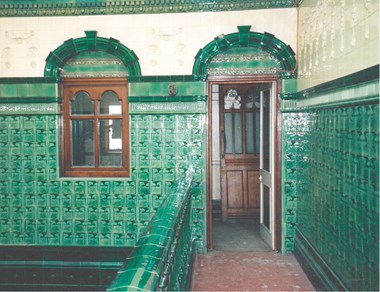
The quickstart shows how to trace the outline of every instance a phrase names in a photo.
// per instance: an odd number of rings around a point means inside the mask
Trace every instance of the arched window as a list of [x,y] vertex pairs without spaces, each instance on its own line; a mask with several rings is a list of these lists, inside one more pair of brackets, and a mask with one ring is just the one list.
[[67,40],[47,57],[44,72],[44,77],[55,77],[61,81],[62,113],[62,175],[73,177],[124,177],[130,175],[128,93],[127,76],[141,76],[141,71],[138,59],[134,52],[113,38],[98,37],[96,31],[85,31],[86,36],[80,38]]
[[129,123],[127,93],[127,80],[123,78],[112,78],[90,79],[83,78],[79,79],[62,79],[63,116],[62,147],[63,175],[79,177],[112,177],[129,176]]

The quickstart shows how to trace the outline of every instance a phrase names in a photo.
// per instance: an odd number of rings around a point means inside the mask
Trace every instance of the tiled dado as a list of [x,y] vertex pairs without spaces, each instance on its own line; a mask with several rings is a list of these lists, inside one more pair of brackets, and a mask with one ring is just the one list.
[[[283,111],[282,117],[283,161],[283,212],[284,248],[289,251],[294,250],[301,253],[315,268],[319,277],[329,284],[335,280],[327,279],[333,275],[342,283],[337,286],[349,290],[378,290],[379,256],[379,180],[379,95],[377,78],[358,84],[353,78],[339,89],[327,90],[311,88],[308,99],[292,101],[292,107]],[[327,290],[337,290],[332,286],[326,284]],[[317,257],[324,260],[316,261]],[[334,271],[329,273],[324,271]]]
[[204,223],[205,189],[205,114],[161,114],[131,115],[131,177],[124,180],[90,179],[59,179],[59,161],[57,136],[58,115],[39,114],[35,115],[0,115],[0,244],[26,245],[99,246],[133,246],[144,228],[161,203],[166,194],[174,187],[179,177],[184,174],[188,166],[196,168],[192,190],[193,194],[192,207],[193,225],[197,247],[200,251],[204,247],[205,229]]
[[[288,146],[286,164],[292,163],[289,157],[299,155],[302,161],[295,161],[291,171],[286,173],[286,183],[293,184],[296,189],[295,201],[297,205],[296,238],[308,240],[307,248],[313,248],[324,262],[337,276],[347,290],[378,290],[379,256],[379,103],[371,103],[341,107],[314,109],[306,113],[289,113],[285,115],[294,117],[299,120],[303,120],[303,124],[298,124],[297,136],[293,138],[298,143],[302,142],[303,146],[293,152]],[[292,197],[288,191],[287,199]],[[333,286],[328,290],[334,290]],[[296,249],[301,248],[296,245]]]
[[219,1],[191,0],[193,1],[171,0],[162,0],[158,1],[154,0],[136,1],[112,0],[95,0],[73,1],[69,0],[53,1],[40,1],[26,0],[21,1],[15,0],[4,0],[0,5],[0,17],[25,16],[58,16],[81,15],[100,15],[121,14],[166,13],[209,11],[221,11],[244,10],[274,8],[285,8],[298,6],[301,0],[285,0],[279,1],[267,0],[263,1],[261,0],[249,1],[239,0],[229,1],[225,0]]

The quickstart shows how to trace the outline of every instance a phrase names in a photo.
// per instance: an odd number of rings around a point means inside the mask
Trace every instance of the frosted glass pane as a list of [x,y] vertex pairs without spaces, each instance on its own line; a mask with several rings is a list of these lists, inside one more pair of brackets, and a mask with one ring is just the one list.
[[264,103],[263,120],[263,130],[264,134],[263,149],[264,154],[263,169],[270,171],[270,119],[270,100],[269,91],[266,91],[264,95],[264,100],[263,98]]
[[260,112],[255,112],[255,153],[259,154],[260,152]]
[[224,119],[225,127],[225,153],[229,153],[229,154],[233,153],[233,137],[232,118],[232,114],[230,113],[225,113]]
[[242,153],[242,113],[233,113],[234,119],[234,141],[235,149],[234,153],[236,154],[238,153]]
[[252,154],[253,152],[254,154],[254,133],[255,135],[253,124],[253,113],[251,112],[247,112],[246,115],[246,153]]

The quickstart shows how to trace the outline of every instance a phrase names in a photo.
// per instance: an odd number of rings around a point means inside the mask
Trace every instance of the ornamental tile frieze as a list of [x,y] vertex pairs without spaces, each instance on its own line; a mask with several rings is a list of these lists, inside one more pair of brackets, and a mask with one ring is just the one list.
[[299,6],[302,0],[256,0],[252,1],[240,0],[216,0],[212,1],[198,0],[182,1],[184,0],[151,0],[137,1],[101,0],[73,1],[69,0],[53,1],[40,0],[36,1],[28,0],[24,1],[16,0],[3,0],[0,5],[0,17],[14,17],[53,16],[102,15],[125,14],[172,13],[209,11],[229,11],[276,8],[287,8]]

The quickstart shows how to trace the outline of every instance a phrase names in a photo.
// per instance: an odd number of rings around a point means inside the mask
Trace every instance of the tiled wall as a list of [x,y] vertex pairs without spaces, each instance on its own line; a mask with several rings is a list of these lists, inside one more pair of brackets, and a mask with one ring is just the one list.
[[379,1],[368,0],[364,1],[320,0],[304,0],[299,8],[298,65],[299,73],[298,90],[302,90],[364,69],[379,64]]
[[[374,67],[347,78],[334,81],[341,84],[340,89],[329,92],[317,87],[314,92],[295,102],[289,103],[283,114],[283,177],[284,205],[283,224],[285,232],[284,249],[300,252],[312,265],[324,267],[318,272],[329,269],[335,273],[338,284],[326,287],[330,289],[342,288],[352,290],[377,290],[379,285],[378,279],[379,267],[379,115],[379,97],[378,68]],[[375,80],[345,87],[347,81],[360,79],[359,74]],[[331,281],[326,271],[320,275],[326,282]]]
[[[59,109],[56,96],[57,88],[56,83],[46,83],[45,79],[24,79],[31,84],[24,84],[21,79],[3,79],[0,85],[0,164],[1,168],[0,185],[0,244],[15,245],[105,246],[133,246],[142,230],[152,216],[164,197],[188,167],[194,166],[196,170],[193,186],[193,217],[198,250],[205,246],[205,228],[204,224],[205,204],[205,109],[204,84],[198,82],[193,86],[189,81],[190,94],[199,93],[193,98],[186,96],[189,101],[181,102],[179,97],[172,97],[170,102],[164,100],[162,91],[152,90],[156,95],[161,96],[161,101],[140,104],[138,98],[149,98],[147,93],[136,89],[131,90],[135,95],[130,104],[131,168],[131,178],[121,179],[72,179],[59,177]],[[152,82],[146,84],[145,88],[168,88]],[[46,88],[45,96],[37,88]],[[7,91],[12,87],[18,94]],[[22,94],[20,93],[25,87],[29,88]]]

